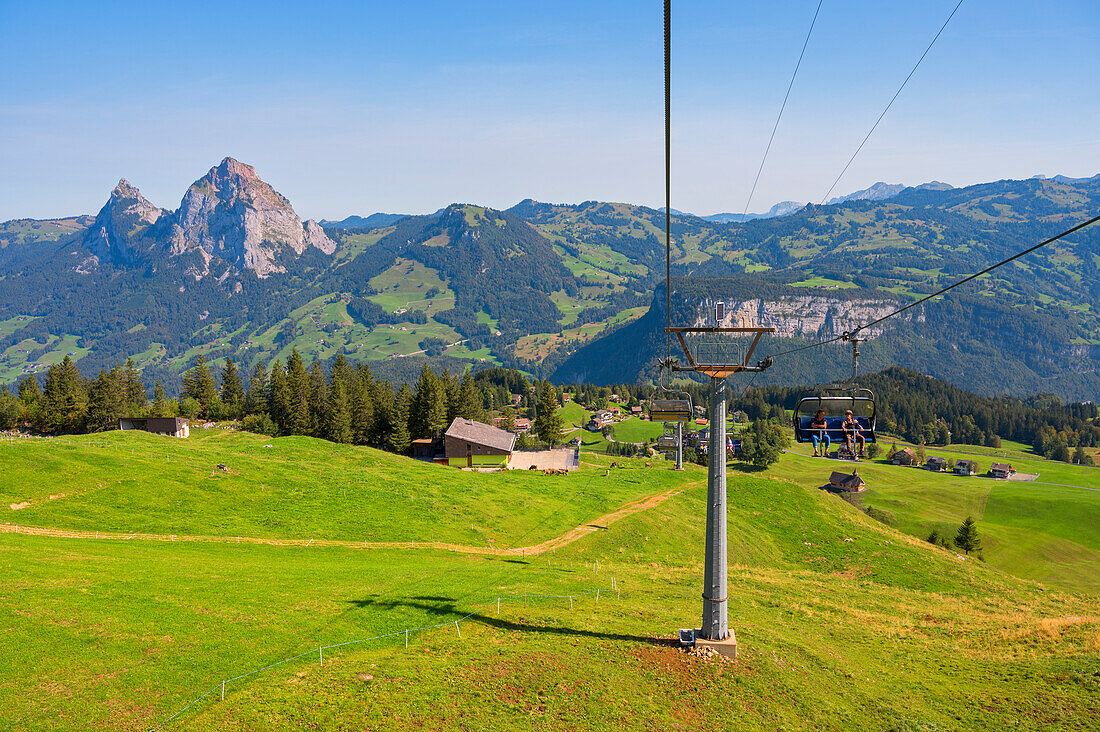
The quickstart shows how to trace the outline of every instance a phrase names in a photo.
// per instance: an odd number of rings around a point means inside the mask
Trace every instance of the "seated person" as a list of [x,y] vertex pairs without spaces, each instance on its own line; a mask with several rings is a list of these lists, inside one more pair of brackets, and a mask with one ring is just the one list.
[[[818,410],[810,423],[811,439],[813,444],[815,457],[828,454],[831,441],[826,429],[827,425],[824,410]],[[823,443],[824,448],[821,454],[819,454],[819,443]]]
[[[866,439],[862,434],[862,427],[855,418],[851,410],[845,411],[845,418],[842,424],[846,445],[849,452],[854,456],[863,456]],[[859,442],[859,449],[858,454],[853,447],[853,439]]]

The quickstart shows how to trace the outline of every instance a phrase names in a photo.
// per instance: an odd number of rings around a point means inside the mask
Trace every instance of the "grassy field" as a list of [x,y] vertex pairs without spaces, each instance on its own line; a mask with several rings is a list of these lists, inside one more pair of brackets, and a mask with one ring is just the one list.
[[[403,537],[401,525],[420,526],[417,498],[441,510],[431,525],[475,546],[489,534],[523,544],[585,524],[631,499],[675,488],[677,493],[544,556],[493,556],[429,550],[61,538],[0,533],[6,570],[0,601],[6,651],[0,655],[0,729],[149,729],[211,691],[163,729],[406,729],[595,730],[612,729],[909,730],[1096,729],[1100,724],[1100,619],[1094,597],[1050,590],[914,539],[803,483],[826,463],[791,453],[767,473],[730,468],[730,623],[740,641],[737,663],[707,661],[680,653],[662,639],[698,621],[706,473],[695,465],[680,473],[627,460],[624,470],[589,468],[561,479],[534,474],[472,474],[303,438],[277,439],[211,431],[182,442],[132,433],[97,436],[105,445],[18,440],[0,445],[0,469],[21,487],[5,488],[4,501],[41,501],[9,514],[28,525],[86,527],[93,523],[218,533],[373,535]],[[317,649],[390,633],[398,635],[326,649],[322,666]],[[209,477],[214,460],[228,464],[230,473]],[[402,629],[444,625],[410,634],[407,650]],[[234,678],[301,654],[299,658],[242,678]]]
[[[990,565],[1021,577],[1038,580],[1053,586],[1100,594],[1100,483],[1100,469],[1070,465],[1027,455],[1022,446],[1008,444],[1000,450],[964,445],[927,452],[947,457],[977,459],[985,470],[993,460],[1008,460],[1021,472],[1040,475],[1035,482],[995,480],[983,477],[963,477],[892,465],[883,460],[861,462],[857,469],[868,485],[862,502],[890,512],[898,529],[920,538],[927,537],[934,528],[951,538],[966,515],[973,515],[980,523],[985,558]],[[853,464],[809,458],[810,446],[798,445],[768,472],[808,487],[824,485],[831,470],[851,470]],[[995,456],[974,456],[991,451]]]

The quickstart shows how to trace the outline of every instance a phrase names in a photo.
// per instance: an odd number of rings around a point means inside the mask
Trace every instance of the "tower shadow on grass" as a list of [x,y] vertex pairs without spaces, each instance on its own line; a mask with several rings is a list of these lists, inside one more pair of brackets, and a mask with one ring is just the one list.
[[[474,621],[499,630],[518,632],[636,643],[643,643],[656,646],[677,647],[677,641],[672,638],[661,638],[621,633],[614,633],[588,630],[563,626],[541,625],[515,622],[482,612],[468,613],[462,611],[458,606],[455,598],[432,596],[415,596],[399,600],[384,600],[368,598],[348,601],[352,605],[361,608],[376,608],[385,609],[410,608],[424,611],[441,619],[448,617],[454,620]],[[567,598],[553,598],[559,602],[566,602]],[[516,598],[510,598],[508,603],[514,603]]]

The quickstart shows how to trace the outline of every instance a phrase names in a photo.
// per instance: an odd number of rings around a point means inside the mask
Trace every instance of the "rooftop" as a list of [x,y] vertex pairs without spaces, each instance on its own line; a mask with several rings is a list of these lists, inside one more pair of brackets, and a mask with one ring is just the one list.
[[457,417],[446,431],[445,436],[460,439],[498,449],[509,451],[513,450],[517,436],[511,432],[500,429],[484,423]]

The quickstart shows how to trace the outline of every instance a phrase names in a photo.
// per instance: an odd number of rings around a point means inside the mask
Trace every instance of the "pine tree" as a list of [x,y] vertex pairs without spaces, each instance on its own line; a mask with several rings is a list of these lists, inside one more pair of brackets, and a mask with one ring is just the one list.
[[308,434],[310,429],[309,390],[309,378],[300,355],[296,349],[292,349],[292,354],[288,360],[286,377],[288,402],[287,407],[287,422],[286,431],[292,434],[302,435]]
[[415,438],[438,437],[447,427],[447,403],[445,385],[425,363],[418,379],[414,396],[412,400],[410,419],[410,433]]
[[326,438],[335,442],[346,444],[351,443],[354,437],[352,429],[352,416],[344,382],[340,379],[335,379],[328,393]]
[[280,362],[276,360],[272,365],[268,387],[268,403],[267,410],[275,423],[283,433],[288,433],[290,429],[290,393],[287,375]]
[[123,375],[117,366],[110,373],[102,369],[92,382],[88,392],[87,410],[85,416],[85,428],[92,433],[117,427],[120,419],[127,412],[126,393]]
[[268,375],[262,362],[257,362],[249,381],[248,393],[246,398],[244,412],[249,415],[265,413],[268,409]]
[[557,411],[558,404],[556,390],[550,382],[546,381],[540,385],[537,400],[537,415],[533,426],[536,434],[540,440],[552,446],[560,443],[563,438],[564,423],[561,416]]
[[61,363],[48,369],[45,388],[42,399],[43,408],[40,414],[41,426],[44,430],[67,432],[76,432],[80,426],[86,409],[87,386],[74,362],[67,354]]
[[968,555],[972,552],[981,550],[981,541],[976,526],[976,522],[971,516],[967,516],[957,531],[954,542],[957,547],[963,550]]
[[37,404],[41,397],[41,393],[37,379],[34,374],[30,374],[19,383],[18,394],[20,400],[26,408],[30,408]]
[[485,421],[485,414],[482,394],[468,370],[464,375],[458,391],[456,416],[460,416],[470,420]]
[[150,410],[150,416],[157,417],[164,417],[168,416],[168,401],[161,381],[158,378],[155,383],[153,401]]
[[367,364],[361,362],[355,370],[349,391],[349,399],[352,411],[353,439],[356,444],[376,444],[377,398],[376,389],[371,371]]
[[217,395],[217,385],[214,377],[210,372],[208,364],[203,354],[198,354],[192,362],[192,366],[184,376],[182,397],[191,397],[198,402],[204,417],[215,402]]
[[308,434],[322,438],[327,422],[328,400],[328,386],[323,367],[319,360],[315,358],[311,365],[309,381],[309,396],[310,425]]
[[387,444],[392,451],[403,455],[409,448],[411,441],[409,428],[410,406],[413,400],[413,395],[407,384],[403,383],[394,400],[390,411],[389,426],[389,432],[387,436]]
[[132,359],[128,358],[125,364],[123,375],[123,385],[125,393],[125,401],[131,412],[137,415],[143,412],[148,402],[147,395],[138,370]]
[[244,389],[238,368],[231,358],[227,358],[221,373],[221,384],[220,399],[228,417],[235,419],[240,418],[245,399]]

